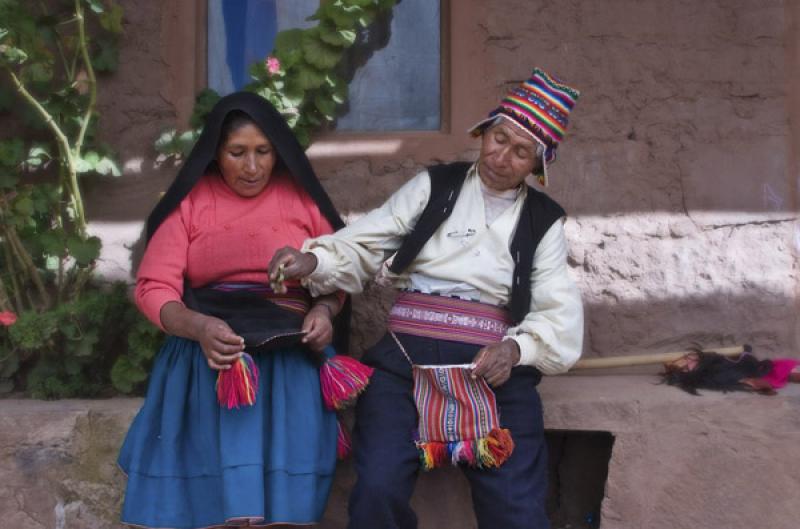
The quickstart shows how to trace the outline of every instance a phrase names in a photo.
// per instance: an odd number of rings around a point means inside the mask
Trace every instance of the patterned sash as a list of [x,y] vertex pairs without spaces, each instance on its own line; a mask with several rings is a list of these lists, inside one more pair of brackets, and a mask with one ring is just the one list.
[[295,286],[288,286],[287,291],[281,294],[275,293],[272,288],[268,285],[257,283],[246,283],[227,282],[210,285],[212,289],[226,292],[239,291],[244,290],[250,292],[256,292],[261,294],[275,304],[285,309],[299,314],[304,315],[310,310],[311,304],[311,299],[310,295],[306,289]]
[[514,446],[509,430],[501,428],[494,393],[482,377],[473,378],[471,372],[472,364],[452,365],[415,365],[394,333],[390,331],[399,348],[412,366],[414,385],[414,399],[419,418],[416,445],[420,453],[421,466],[426,471],[450,462],[454,465],[461,463],[480,468],[491,468],[500,466],[512,453]]
[[388,326],[391,331],[425,337],[463,342],[478,345],[486,345],[502,340],[512,323],[510,315],[506,309],[478,302],[443,296],[410,292],[402,292],[396,300],[389,314]]

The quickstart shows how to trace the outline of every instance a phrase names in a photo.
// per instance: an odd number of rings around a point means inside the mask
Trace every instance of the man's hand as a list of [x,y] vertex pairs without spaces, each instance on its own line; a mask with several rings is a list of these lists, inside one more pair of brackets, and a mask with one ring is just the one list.
[[244,349],[244,340],[233,332],[226,322],[214,317],[198,314],[197,329],[197,340],[200,344],[210,368],[216,370],[230,369],[232,363],[238,359]]
[[306,277],[312,273],[317,266],[317,259],[315,255],[311,253],[305,253],[291,247],[285,246],[277,251],[274,255],[268,266],[268,272],[270,281],[278,281],[281,274],[279,274],[279,269],[283,264],[281,280],[301,279]]
[[482,376],[492,387],[498,387],[505,383],[509,378],[511,373],[511,369],[519,362],[520,356],[519,346],[515,340],[505,340],[488,345],[481,349],[477,354],[473,360],[475,366],[472,371],[473,377]]
[[302,327],[302,330],[308,333],[303,337],[302,342],[308,345],[311,350],[317,353],[321,352],[332,340],[333,336],[333,326],[331,320],[331,309],[327,308],[324,304],[320,303],[311,308],[305,317]]

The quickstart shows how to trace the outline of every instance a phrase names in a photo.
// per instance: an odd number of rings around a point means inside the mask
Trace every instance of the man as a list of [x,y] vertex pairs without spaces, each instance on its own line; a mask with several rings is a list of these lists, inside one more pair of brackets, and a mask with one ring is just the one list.
[[341,289],[354,294],[380,270],[401,292],[389,316],[389,334],[364,354],[363,361],[376,370],[356,409],[355,450],[358,479],[349,503],[351,529],[415,529],[416,517],[409,505],[420,463],[413,436],[419,416],[412,395],[411,364],[473,364],[472,377],[483,377],[495,391],[501,426],[511,432],[516,447],[508,460],[496,469],[462,467],[471,485],[474,509],[480,529],[548,528],[544,505],[547,481],[541,405],[536,387],[542,375],[564,372],[581,356],[583,315],[579,293],[567,270],[562,208],[552,200],[524,183],[526,176],[534,173],[543,185],[567,124],[568,114],[580,94],[537,68],[530,79],[507,94],[497,109],[471,131],[482,139],[478,162],[433,167],[410,180],[382,206],[335,234],[307,241],[301,252],[287,248],[279,251],[269,266],[273,278],[282,266],[285,278],[302,278],[315,296]]

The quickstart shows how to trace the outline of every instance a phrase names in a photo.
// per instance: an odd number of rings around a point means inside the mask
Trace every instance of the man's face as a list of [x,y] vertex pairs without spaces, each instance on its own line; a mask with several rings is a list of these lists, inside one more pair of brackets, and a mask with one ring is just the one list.
[[502,118],[498,123],[490,127],[483,133],[479,164],[479,171],[482,182],[489,188],[496,191],[504,191],[518,187],[533,170],[538,163],[537,150],[537,143],[530,135]]

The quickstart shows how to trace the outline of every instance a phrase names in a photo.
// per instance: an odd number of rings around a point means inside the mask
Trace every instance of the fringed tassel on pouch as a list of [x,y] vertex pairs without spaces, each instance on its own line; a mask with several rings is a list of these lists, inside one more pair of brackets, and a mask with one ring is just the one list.
[[320,369],[320,381],[323,398],[326,407],[331,410],[342,410],[354,402],[359,394],[366,388],[373,373],[373,369],[350,357],[342,355],[336,355],[327,359]]
[[449,462],[454,465],[463,464],[478,468],[496,468],[503,464],[514,451],[514,442],[508,429],[494,428],[486,437],[475,440],[452,442],[426,442],[418,441],[417,445],[420,455],[420,462],[423,470],[428,471],[438,467],[443,466]]
[[220,405],[230,409],[242,406],[250,406],[255,403],[259,382],[259,370],[250,354],[245,353],[232,364],[230,369],[218,371],[216,386],[217,395]]

